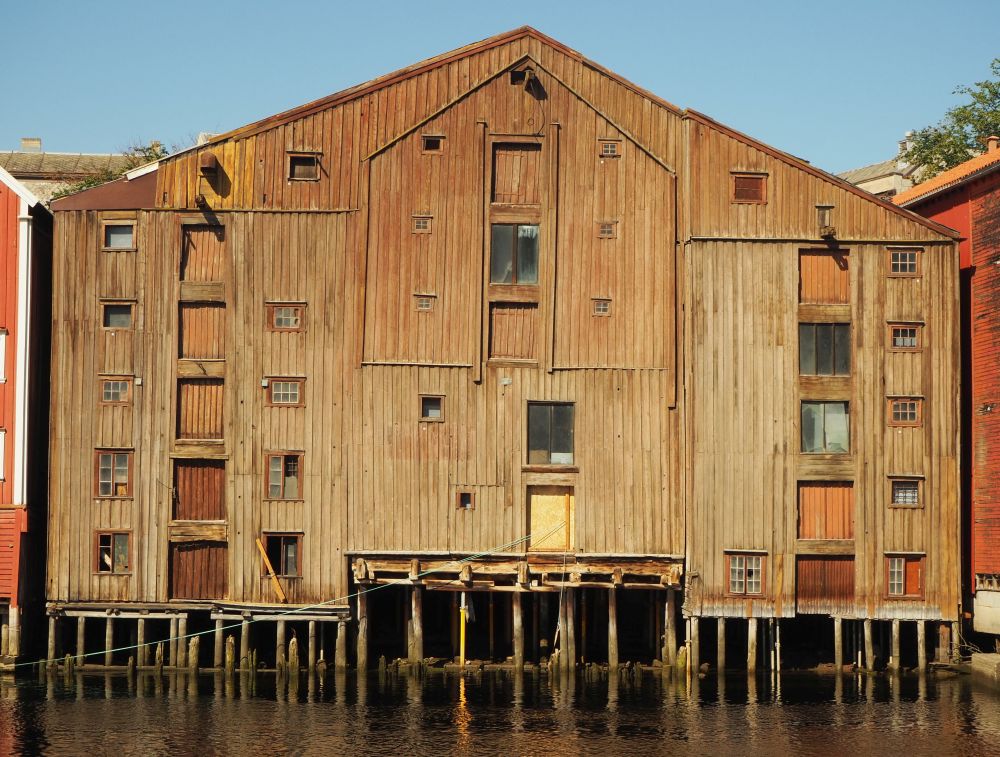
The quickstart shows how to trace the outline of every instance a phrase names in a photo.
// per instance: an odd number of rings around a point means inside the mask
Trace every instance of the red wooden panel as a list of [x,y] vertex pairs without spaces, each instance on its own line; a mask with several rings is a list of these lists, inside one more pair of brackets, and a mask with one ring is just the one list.
[[220,282],[224,280],[225,261],[224,226],[189,226],[184,228],[184,240],[181,263],[180,277],[182,281],[203,282]]
[[850,303],[850,279],[847,255],[825,252],[803,251],[800,255],[800,302],[807,303],[840,304]]
[[491,358],[524,359],[537,359],[537,342],[538,306],[530,303],[493,303],[490,310],[490,350],[489,354]]
[[10,598],[14,596],[16,570],[15,559],[18,553],[16,541],[20,539],[20,534],[14,510],[0,510],[0,598]]
[[497,144],[494,149],[493,201],[497,203],[514,204],[540,204],[540,175],[541,157],[540,144]]
[[[4,471],[13,471],[15,429],[14,424],[15,407],[14,402],[17,377],[15,371],[17,331],[18,285],[19,205],[21,199],[4,184],[0,183],[0,328],[7,330],[3,372],[7,382],[0,385],[0,428],[5,428],[7,433],[2,462]],[[13,476],[8,475],[0,483],[0,503],[13,503]]]
[[224,599],[227,595],[227,544],[220,542],[184,542],[171,544],[170,553],[171,573],[170,596],[174,599]]
[[853,556],[799,556],[796,561],[797,575],[797,586],[796,591],[797,611],[803,613],[828,613],[849,610],[853,605],[855,593],[854,580],[855,573]]
[[178,460],[175,465],[175,497],[174,518],[180,520],[226,520],[225,493],[225,462],[220,460]]
[[178,381],[177,414],[177,438],[182,439],[223,439],[223,381],[219,379],[186,379]]
[[852,539],[854,535],[854,497],[853,484],[845,482],[800,482],[799,487],[799,516],[798,539]]
[[907,557],[905,563],[905,584],[904,593],[908,596],[922,596],[923,578],[923,558],[911,557]]

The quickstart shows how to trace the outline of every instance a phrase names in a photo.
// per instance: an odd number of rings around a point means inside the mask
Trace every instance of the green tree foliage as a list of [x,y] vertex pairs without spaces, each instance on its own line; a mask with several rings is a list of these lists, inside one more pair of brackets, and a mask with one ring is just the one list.
[[983,151],[986,137],[1000,134],[1000,57],[991,62],[992,78],[967,86],[959,86],[953,93],[967,96],[969,101],[948,110],[942,120],[936,125],[928,126],[914,133],[912,146],[905,154],[905,159],[912,165],[925,166],[920,177],[924,180],[963,162]]
[[71,194],[118,179],[125,172],[142,165],[167,156],[169,152],[160,141],[155,140],[146,145],[134,143],[121,152],[125,159],[123,166],[116,171],[107,169],[79,181],[54,193],[52,199],[56,199]]

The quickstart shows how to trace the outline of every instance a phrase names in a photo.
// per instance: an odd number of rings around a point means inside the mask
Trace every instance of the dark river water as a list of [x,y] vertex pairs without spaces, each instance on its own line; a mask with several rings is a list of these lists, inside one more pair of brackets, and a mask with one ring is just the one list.
[[622,676],[615,684],[578,675],[572,683],[545,675],[490,672],[461,677],[433,671],[421,677],[385,674],[328,676],[321,684],[302,675],[297,692],[276,684],[274,676],[259,676],[255,691],[238,677],[228,683],[222,676],[144,675],[131,681],[124,675],[78,675],[73,678],[0,678],[0,754],[138,755],[155,754],[382,754],[405,755],[655,754],[896,755],[1000,755],[1000,696],[962,675],[844,677],[806,673],[783,673],[778,684],[763,676],[750,683],[745,676],[709,677],[690,687],[648,673],[639,680]]

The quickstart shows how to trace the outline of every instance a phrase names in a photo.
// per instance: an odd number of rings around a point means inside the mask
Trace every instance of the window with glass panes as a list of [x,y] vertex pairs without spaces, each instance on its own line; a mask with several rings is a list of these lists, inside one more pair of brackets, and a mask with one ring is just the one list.
[[97,537],[97,571],[107,573],[126,573],[130,570],[129,549],[129,533],[99,533]]
[[301,576],[301,534],[266,534],[265,539],[265,550],[276,576],[293,577]]
[[800,375],[821,375],[842,376],[850,374],[851,360],[851,340],[849,323],[800,323],[799,331]]
[[920,488],[918,480],[895,479],[891,481],[891,501],[894,506],[911,506],[915,507],[921,505],[919,495]]
[[760,554],[727,554],[729,578],[729,594],[736,594],[760,595],[763,591],[763,575],[765,556]]
[[886,555],[886,580],[887,594],[891,597],[920,597],[923,593],[923,577],[924,555]]
[[102,324],[104,328],[115,329],[128,329],[132,327],[132,304],[104,304],[102,308]]
[[805,453],[847,453],[850,447],[849,403],[837,401],[803,401],[801,409],[801,451]]
[[533,402],[528,404],[528,464],[557,465],[572,465],[574,461],[574,405],[570,403],[549,403]]
[[531,224],[493,224],[491,231],[490,283],[506,285],[538,285],[538,244],[539,226]]
[[132,453],[125,451],[99,451],[96,456],[97,475],[95,496],[102,497],[126,497],[131,496],[131,463]]
[[891,250],[889,254],[890,258],[890,275],[897,276],[915,276],[919,274],[919,250]]
[[922,400],[919,398],[889,398],[889,425],[894,426],[918,426],[921,422]]
[[107,250],[131,250],[135,249],[134,235],[134,223],[119,223],[113,224],[109,223],[104,226],[104,231],[103,248]]
[[104,379],[102,383],[101,402],[106,403],[127,403],[130,398],[130,381],[125,379]]
[[301,305],[271,305],[271,328],[275,330],[299,330],[302,325],[302,311],[303,309]]
[[302,380],[278,380],[272,379],[269,381],[270,399],[271,404],[278,405],[297,405],[301,404],[302,394]]
[[895,350],[915,350],[920,348],[920,326],[917,324],[892,324],[890,327],[890,349]]
[[299,499],[301,490],[300,481],[301,455],[295,454],[270,454],[268,458],[268,468],[267,495],[269,499]]

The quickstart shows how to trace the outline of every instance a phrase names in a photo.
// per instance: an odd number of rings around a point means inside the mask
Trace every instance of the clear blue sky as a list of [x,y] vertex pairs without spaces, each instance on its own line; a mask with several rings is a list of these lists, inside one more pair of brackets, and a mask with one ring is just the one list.
[[46,151],[116,151],[137,140],[183,145],[200,131],[224,131],[483,38],[527,23],[681,107],[691,107],[828,170],[839,171],[891,157],[904,131],[934,123],[956,99],[954,86],[987,78],[991,59],[1000,55],[1000,24],[996,0],[913,0],[898,3],[879,0],[695,2],[562,2],[445,2],[438,0],[331,2],[200,0],[163,3],[67,0],[0,0],[0,55],[0,150],[17,149],[22,136],[41,136]]

